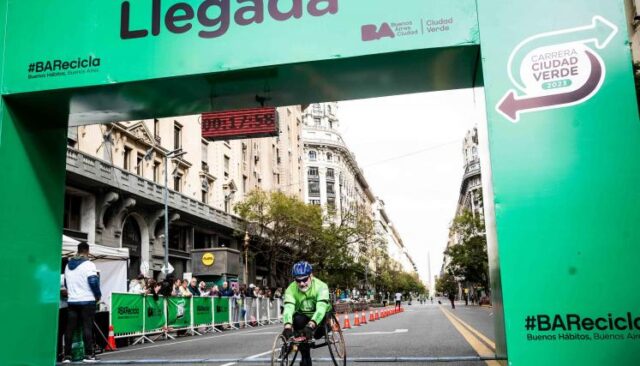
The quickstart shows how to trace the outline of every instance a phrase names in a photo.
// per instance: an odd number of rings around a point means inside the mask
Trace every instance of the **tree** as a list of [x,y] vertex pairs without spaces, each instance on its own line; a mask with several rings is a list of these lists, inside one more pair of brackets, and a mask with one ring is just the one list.
[[294,261],[310,248],[317,244],[322,234],[322,212],[318,206],[308,205],[296,198],[277,191],[269,192],[254,190],[247,195],[244,201],[235,205],[234,209],[237,214],[248,223],[247,229],[252,235],[250,250],[255,255],[265,258],[268,274],[267,278],[269,286],[276,286],[278,280],[278,268],[289,268]]
[[447,267],[447,272],[457,278],[469,283],[473,286],[480,286],[487,289],[489,283],[487,245],[484,223],[482,219],[478,215],[474,215],[471,211],[465,210],[455,218],[451,229],[453,234],[459,238],[460,244],[450,246],[444,253],[450,257],[450,262]]
[[457,293],[458,286],[455,277],[451,274],[446,272],[436,280],[436,292],[449,296],[454,295]]

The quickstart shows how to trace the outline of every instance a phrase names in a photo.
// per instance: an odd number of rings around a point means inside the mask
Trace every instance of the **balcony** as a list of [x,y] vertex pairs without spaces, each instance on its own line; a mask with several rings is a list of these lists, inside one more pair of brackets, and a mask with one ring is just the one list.
[[[146,199],[160,205],[164,204],[163,195],[164,187],[151,181],[116,167],[107,162],[74,149],[68,147],[66,164],[67,172],[73,173],[90,180]],[[207,205],[173,190],[168,190],[168,205],[172,208],[193,216],[236,230],[244,230],[243,221],[239,218]]]
[[481,171],[480,161],[479,160],[475,160],[468,163],[465,169],[465,172],[463,176],[463,180],[465,180],[471,177],[478,175],[480,175]]

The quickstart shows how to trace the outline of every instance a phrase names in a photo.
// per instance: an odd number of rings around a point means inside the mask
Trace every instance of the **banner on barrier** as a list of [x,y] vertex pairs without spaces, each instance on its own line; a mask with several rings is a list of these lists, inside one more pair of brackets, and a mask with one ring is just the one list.
[[168,325],[174,328],[186,328],[191,326],[191,298],[170,297],[167,298],[168,318]]
[[114,327],[114,334],[124,334],[139,333],[143,332],[144,297],[138,294],[127,294],[113,293],[111,299],[112,308],[111,319],[111,323]]
[[214,324],[224,324],[229,323],[230,319],[229,314],[229,298],[213,298],[214,314]]
[[145,299],[145,306],[146,310],[144,316],[144,329],[145,333],[151,331],[155,331],[163,328],[166,324],[166,320],[164,302],[164,298],[160,297],[156,300],[151,296],[147,296]]
[[208,297],[193,297],[193,314],[194,318],[193,323],[195,325],[211,324],[213,319],[212,310],[212,298]]

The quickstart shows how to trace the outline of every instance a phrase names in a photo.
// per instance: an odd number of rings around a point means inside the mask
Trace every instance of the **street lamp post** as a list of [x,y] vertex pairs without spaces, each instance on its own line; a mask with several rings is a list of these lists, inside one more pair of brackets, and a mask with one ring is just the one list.
[[169,233],[168,202],[168,158],[177,158],[186,154],[180,147],[166,154],[164,157],[165,172],[164,177],[164,241],[164,260],[163,271],[166,277],[169,273],[169,251],[168,247]]
[[247,229],[245,232],[243,250],[244,248],[244,263],[245,261],[244,270],[244,279],[245,283],[248,283],[248,255],[249,241],[250,239],[249,234]]

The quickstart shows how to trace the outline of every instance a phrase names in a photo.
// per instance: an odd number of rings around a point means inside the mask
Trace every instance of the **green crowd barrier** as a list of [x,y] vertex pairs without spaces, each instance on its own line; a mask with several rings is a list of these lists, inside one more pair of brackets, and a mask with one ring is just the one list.
[[[257,299],[252,299],[242,302],[232,298],[202,297],[160,297],[155,300],[152,296],[124,293],[112,293],[111,304],[110,324],[114,326],[114,334],[116,338],[131,337],[139,337],[134,344],[140,341],[152,341],[146,335],[165,333],[167,337],[171,337],[166,331],[189,329],[192,334],[201,334],[195,329],[206,327],[206,331],[221,331],[222,327],[236,329],[239,323],[264,325],[278,321],[281,317],[279,309],[281,300]],[[244,314],[245,319],[240,315]]]
[[113,293],[111,300],[111,319],[110,323],[114,328],[114,334],[118,336],[142,334],[144,330],[143,327],[144,320],[143,316],[144,312],[144,296],[137,294],[123,294]]
[[193,322],[194,326],[212,325],[214,311],[213,310],[213,300],[218,300],[208,297],[192,297],[193,305]]

